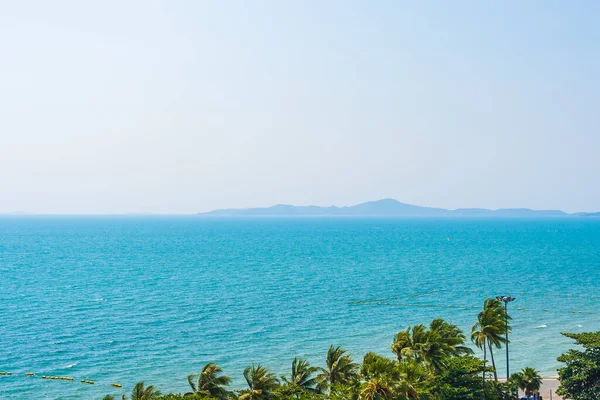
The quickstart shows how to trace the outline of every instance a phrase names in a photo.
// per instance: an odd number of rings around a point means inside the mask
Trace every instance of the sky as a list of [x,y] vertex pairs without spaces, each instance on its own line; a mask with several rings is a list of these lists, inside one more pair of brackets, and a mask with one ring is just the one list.
[[389,197],[411,204],[449,208],[463,207],[561,209],[567,211],[600,211],[600,1],[457,1],[231,1],[27,1],[0,0],[0,212],[65,213],[193,213],[220,208],[269,206],[275,204],[342,206]]

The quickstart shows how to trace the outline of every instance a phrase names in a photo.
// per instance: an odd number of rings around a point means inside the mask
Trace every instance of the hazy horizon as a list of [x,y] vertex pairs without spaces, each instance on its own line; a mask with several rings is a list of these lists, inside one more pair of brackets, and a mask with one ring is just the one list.
[[[521,209],[527,209],[529,208],[519,207],[509,208],[501,207],[497,209],[489,209],[482,207],[460,207],[452,209],[446,207],[433,205],[434,206],[424,206],[417,204],[410,204],[391,198],[382,198],[384,199],[368,200],[363,202],[351,204],[284,204],[280,203],[254,207],[247,207],[217,208],[209,210],[187,213],[173,213],[165,212],[161,213],[145,212],[102,213],[36,213],[20,210],[9,212],[0,212],[0,215],[88,215],[92,216],[97,215],[180,215],[193,215],[215,211],[228,210],[245,210],[269,208],[277,206],[310,207],[316,206],[321,208],[336,207],[340,208],[356,206],[361,204],[389,200],[397,201],[403,204],[420,207],[428,207],[441,209],[445,209],[449,211],[464,209],[484,209],[492,211],[512,209],[516,210]],[[529,209],[533,211],[565,211],[560,209]],[[572,213],[584,212],[582,213],[589,213],[591,211],[581,210]],[[568,212],[566,213],[573,214]]]
[[600,102],[600,2],[583,2],[420,3],[332,1],[303,3],[269,1],[243,2],[143,1],[87,3],[61,0],[52,3],[40,1],[7,2],[0,15],[3,61],[0,65],[0,213],[75,214],[171,213],[188,214],[226,208],[267,207],[276,204],[343,206],[390,197],[414,205],[445,208],[524,208],[578,212],[600,212],[599,158],[600,128],[597,107]]

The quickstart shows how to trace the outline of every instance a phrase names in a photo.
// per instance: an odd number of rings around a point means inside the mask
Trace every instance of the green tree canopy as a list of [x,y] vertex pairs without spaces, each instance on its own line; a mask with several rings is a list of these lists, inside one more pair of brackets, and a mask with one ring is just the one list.
[[557,393],[562,396],[573,400],[596,399],[600,399],[600,331],[596,332],[578,333],[563,333],[564,336],[574,339],[576,344],[583,347],[583,351],[578,349],[571,349],[559,356],[558,360],[566,365],[558,369],[560,384]]

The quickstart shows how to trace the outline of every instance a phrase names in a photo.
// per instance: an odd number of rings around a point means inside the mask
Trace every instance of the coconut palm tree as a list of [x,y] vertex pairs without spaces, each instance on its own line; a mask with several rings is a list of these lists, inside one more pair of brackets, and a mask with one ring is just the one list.
[[254,364],[244,369],[243,374],[248,385],[249,389],[242,391],[239,400],[247,400],[268,399],[271,391],[279,385],[279,381],[276,376],[276,375],[268,371],[268,369],[259,364],[255,366]]
[[285,376],[280,377],[289,386],[295,389],[300,389],[300,391],[317,392],[317,379],[313,375],[321,369],[317,367],[310,366],[309,362],[303,359],[298,358],[294,358],[289,378]]
[[395,387],[396,395],[399,399],[418,400],[425,400],[430,398],[428,388],[433,377],[430,369],[425,365],[414,360],[406,360],[398,364],[399,374],[399,378]]
[[392,345],[392,351],[396,354],[398,361],[402,361],[403,358],[410,358],[422,361],[424,350],[427,345],[428,338],[427,337],[427,330],[424,324],[420,324],[408,328],[404,331],[401,331],[396,334],[394,342]]
[[331,345],[328,351],[326,361],[326,368],[320,368],[321,372],[317,377],[318,382],[317,389],[322,392],[327,388],[330,388],[334,384],[339,383],[343,384],[348,383],[357,377],[358,365],[352,361],[351,355],[339,346],[335,347]]
[[401,362],[404,356],[403,349],[408,348],[407,347],[409,341],[410,333],[409,329],[404,331],[400,331],[395,335],[393,343],[391,347],[392,352],[396,355],[398,362]]
[[457,326],[442,319],[434,319],[430,324],[429,329],[426,334],[427,338],[427,343],[423,350],[424,351],[423,358],[427,365],[431,367],[437,372],[441,371],[446,366],[446,360],[450,357],[471,354],[472,350],[464,345],[466,337],[462,331]]
[[146,387],[143,382],[138,382],[132,390],[131,396],[131,400],[150,400],[157,399],[161,396],[161,392],[151,385]]
[[396,382],[400,377],[399,363],[394,360],[388,359],[374,353],[367,353],[363,359],[360,371],[360,374],[364,382],[361,388],[359,399],[363,400],[390,399],[394,398],[395,394],[395,388]]
[[484,366],[482,374],[482,379],[484,383],[486,374],[485,366],[487,362],[486,336],[484,330],[477,324],[472,328],[471,337],[472,342],[480,349],[483,350],[483,358]]
[[363,379],[368,379],[373,377],[388,376],[394,379],[398,379],[399,375],[399,371],[398,368],[399,364],[397,361],[383,357],[381,355],[371,352],[369,352],[364,356],[362,364],[360,368],[360,374]]
[[429,330],[422,324],[407,328],[405,331],[401,331],[396,334],[392,348],[399,362],[406,358],[410,358],[420,362],[424,362],[436,371],[440,371],[445,366],[445,361],[448,357],[469,354],[472,352],[464,343],[466,338],[464,334],[457,326],[442,319],[435,319],[430,323]]
[[493,347],[500,348],[506,341],[505,337],[507,330],[510,332],[510,326],[508,326],[506,321],[510,319],[505,310],[500,300],[489,298],[484,301],[484,308],[478,315],[478,319],[472,329],[471,338],[479,348],[483,348],[487,345],[490,355],[495,380],[498,380],[493,351]]
[[216,399],[226,399],[229,395],[229,393],[225,387],[231,384],[231,379],[229,376],[221,375],[222,369],[215,363],[211,362],[204,366],[200,374],[192,374],[188,376],[188,382],[193,392],[185,395],[194,393],[209,396]]
[[361,389],[359,396],[359,400],[382,400],[393,399],[395,395],[393,384],[387,378],[383,377],[379,377],[377,378],[373,378],[364,383]]
[[539,373],[536,369],[529,367],[524,367],[521,371],[516,373],[511,376],[511,380],[518,387],[524,391],[526,396],[530,396],[534,393],[539,391],[543,380]]

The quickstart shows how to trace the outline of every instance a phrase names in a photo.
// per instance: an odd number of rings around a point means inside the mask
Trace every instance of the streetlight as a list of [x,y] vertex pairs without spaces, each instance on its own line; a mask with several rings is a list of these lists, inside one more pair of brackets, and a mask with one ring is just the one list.
[[500,301],[504,302],[505,308],[505,313],[506,335],[506,353],[507,375],[507,382],[510,377],[509,370],[509,355],[508,342],[509,344],[508,337],[508,316],[507,307],[508,303],[513,301],[517,299],[516,298],[509,296],[497,296],[496,299]]

